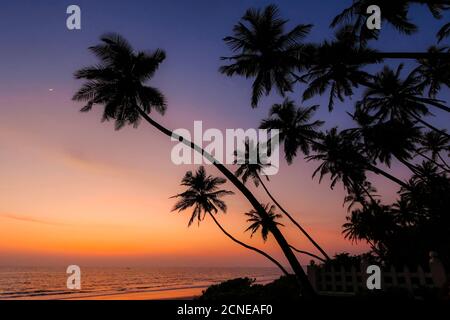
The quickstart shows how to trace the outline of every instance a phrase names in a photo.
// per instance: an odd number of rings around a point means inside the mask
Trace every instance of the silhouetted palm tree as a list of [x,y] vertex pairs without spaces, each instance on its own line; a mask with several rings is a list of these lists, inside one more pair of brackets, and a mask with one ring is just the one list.
[[331,184],[332,190],[337,182],[341,181],[347,190],[355,190],[366,181],[365,170],[366,168],[365,163],[369,163],[369,160],[364,158],[362,154],[362,144],[357,142],[351,135],[351,132],[338,132],[336,127],[327,131],[320,143],[314,146],[315,154],[305,157],[308,161],[312,160],[322,162],[313,174],[314,178],[318,173],[320,183],[325,175],[330,174]]
[[[430,58],[420,59],[418,61],[420,65],[412,72],[418,73],[420,75],[422,82],[424,86],[428,87],[428,96],[434,99],[443,86],[447,86],[445,87],[450,88],[450,58],[444,58],[430,54]],[[433,46],[428,49],[428,52],[433,53],[450,53],[450,49],[446,48],[441,48]]]
[[[262,121],[260,127],[262,129],[279,129],[280,140],[284,145],[285,157],[288,163],[292,163],[293,158],[296,156],[299,148],[306,155],[308,156],[311,148],[327,149],[322,142],[318,142],[323,138],[318,130],[323,123],[322,121],[309,122],[318,106],[306,108],[296,108],[295,104],[290,100],[285,100],[282,105],[276,104],[270,109],[269,118]],[[374,166],[368,161],[366,161],[365,168],[377,174],[379,174],[402,186],[406,187],[405,183],[381,169]],[[356,150],[350,147],[354,155]],[[347,141],[351,136],[347,135]],[[362,160],[360,155],[357,158]]]
[[396,226],[395,225],[395,218],[390,211],[390,207],[381,205],[377,202],[372,202],[365,207],[352,211],[351,216],[346,218],[347,222],[343,226],[343,231],[344,237],[354,242],[357,242],[363,240],[367,241],[374,251],[381,256],[384,250],[383,245],[384,241],[390,237],[395,233]]
[[281,95],[291,91],[293,83],[299,79],[294,73],[302,63],[302,53],[304,48],[301,41],[309,32],[312,26],[300,24],[289,31],[285,31],[287,21],[280,18],[279,11],[276,5],[269,5],[263,10],[251,9],[247,10],[241,21],[233,29],[233,36],[229,36],[223,39],[236,55],[222,58],[224,60],[231,60],[232,64],[220,67],[220,72],[228,76],[239,75],[248,78],[254,78],[252,94],[252,106],[256,107],[260,98],[264,94],[268,95],[274,86]]
[[[345,22],[345,23],[352,22],[355,26],[356,30],[361,31],[365,25],[367,17],[367,8],[372,5],[376,5],[380,7],[382,20],[390,24],[399,31],[406,34],[411,34],[417,31],[417,27],[409,20],[408,13],[408,1],[402,0],[393,1],[383,0],[357,0],[353,2],[351,6],[345,9],[333,19],[331,26],[334,27],[339,24]],[[378,33],[376,33],[371,35],[375,38]]]
[[251,231],[251,237],[261,228],[261,234],[262,238],[266,243],[270,230],[270,224],[274,224],[278,226],[284,226],[275,220],[282,218],[282,214],[275,213],[275,205],[267,204],[263,206],[268,214],[268,218],[264,219],[261,218],[254,209],[253,209],[248,212],[244,214],[249,217],[246,221],[252,224],[245,230],[247,231]]
[[[245,214],[250,218],[246,221],[252,223],[245,231],[251,231],[251,237],[255,233],[261,228],[261,234],[264,241],[267,241],[268,236],[269,232],[269,228],[271,224],[275,224],[279,226],[283,226],[283,224],[277,222],[274,220],[282,218],[282,214],[276,214],[274,205],[267,204],[265,207],[267,212],[269,213],[270,219],[266,221],[261,219],[253,209]],[[291,245],[290,246],[293,250],[299,253],[304,254],[317,259],[323,262],[328,261],[318,256],[307,251],[297,249],[297,248]],[[330,259],[326,255],[326,259]]]
[[[260,145],[252,142],[254,141],[245,141],[245,152],[237,151],[235,154],[236,158],[236,162],[239,166],[235,173],[237,177],[241,177],[245,185],[249,178],[252,180],[256,187],[257,187],[261,184],[269,197],[276,205],[289,219],[325,257],[327,260],[329,257],[326,253],[320,246],[309,234],[281,205],[272,195],[263,181],[261,177],[261,173],[265,167],[269,166],[267,159],[263,161],[260,161]],[[315,257],[316,256],[306,251],[299,250],[291,246],[295,251]],[[256,155],[256,161],[251,161],[251,155]],[[266,174],[266,179],[269,180],[269,178]]]
[[[145,82],[151,78],[165,57],[163,50],[157,50],[149,54],[144,52],[136,52],[124,38],[116,34],[108,34],[100,38],[102,43],[89,49],[101,60],[98,65],[82,69],[75,73],[75,78],[88,80],[74,96],[73,100],[86,102],[86,106],[81,111],[90,111],[94,105],[104,105],[103,120],[115,120],[117,130],[127,124],[137,126],[142,118],[165,135],[178,140],[201,154],[211,162],[246,198],[262,217],[267,215],[260,203],[239,179],[229,170],[208,153],[198,146],[161,125],[148,115],[153,109],[160,113],[164,113],[166,106],[165,98],[158,89],[146,85]],[[271,231],[293,270],[302,292],[306,296],[314,296],[315,293],[305,273],[290,246],[278,228],[274,227]]]
[[307,100],[318,94],[322,95],[325,91],[329,90],[329,99],[328,108],[331,112],[334,106],[335,100],[337,97],[341,102],[344,101],[344,97],[352,96],[354,91],[360,84],[367,85],[372,76],[362,69],[367,65],[377,63],[381,61],[375,54],[375,51],[362,45],[358,46],[358,41],[351,29],[347,26],[337,32],[333,41],[326,41],[316,48],[311,59],[311,66],[300,79],[309,84],[303,94],[303,99]]
[[446,135],[439,132],[431,131],[427,131],[422,137],[420,143],[422,148],[419,148],[419,152],[427,153],[431,153],[431,157],[434,162],[439,158],[443,165],[450,168],[440,153],[443,152],[450,152],[450,138]]
[[395,72],[385,65],[383,71],[377,74],[371,87],[366,90],[362,99],[358,104],[358,108],[371,115],[379,121],[392,120],[407,122],[418,122],[437,132],[443,132],[422,119],[423,116],[430,115],[429,106],[433,106],[445,111],[450,112],[450,108],[444,105],[438,100],[430,98],[426,98],[422,96],[424,86],[420,76],[417,76],[415,72],[409,74],[405,80],[400,79],[400,75],[403,65],[400,65]]
[[318,107],[317,105],[309,107],[297,107],[294,101],[287,98],[280,104],[274,104],[269,111],[269,118],[265,119],[261,122],[260,129],[279,129],[279,139],[283,144],[286,161],[291,164],[299,149],[306,155],[308,155],[310,151],[311,145],[319,135],[318,131],[324,122],[317,120],[313,121],[311,120]]
[[355,27],[355,31],[361,33],[368,38],[377,38],[379,32],[370,30],[365,27],[367,16],[367,8],[372,5],[377,5],[381,11],[381,17],[383,21],[391,25],[400,32],[407,34],[411,34],[417,32],[417,26],[410,21],[408,14],[410,4],[426,4],[435,18],[440,19],[442,16],[442,11],[449,9],[449,4],[442,0],[398,0],[394,1],[386,0],[355,0],[351,6],[342,11],[339,15],[335,17],[331,24],[332,27],[344,22],[346,23],[351,22]]
[[376,202],[375,198],[379,196],[374,193],[377,191],[368,180],[359,185],[353,185],[353,188],[350,189],[344,199],[344,205],[348,203],[348,210],[352,209],[355,204],[359,204],[363,207],[367,205],[368,203],[372,202]]
[[[246,140],[244,143],[244,150],[238,150],[234,152],[235,159],[235,163],[238,167],[235,172],[236,176],[242,179],[242,180],[245,185],[250,178],[252,180],[256,187],[258,187],[261,181],[261,177],[260,176],[263,171],[271,166],[269,162],[267,155],[268,150],[262,150],[263,147],[258,143],[251,140]],[[266,174],[266,179],[269,180],[269,178]],[[264,159],[261,158],[264,156]]]
[[417,214],[416,208],[414,208],[408,200],[404,198],[399,198],[391,207],[391,212],[395,217],[397,223],[403,226],[410,227],[415,225],[418,221],[420,217],[420,214]]
[[414,164],[408,162],[414,158],[416,150],[416,145],[419,141],[421,137],[421,133],[420,128],[410,123],[407,123],[396,120],[392,120],[385,122],[377,123],[370,125],[361,122],[356,119],[360,127],[356,131],[361,135],[366,153],[373,162],[379,161],[390,167],[392,157],[394,157],[400,162],[410,169],[413,173],[417,173],[417,169]]
[[[196,219],[199,223],[204,219],[206,214],[210,216],[223,233],[235,242],[244,247],[260,254],[267,258],[274,263],[287,275],[287,272],[281,264],[269,255],[261,250],[246,244],[238,240],[226,231],[217,220],[214,215],[221,211],[225,213],[227,209],[227,205],[221,198],[227,195],[233,194],[233,192],[224,190],[218,188],[226,182],[224,178],[209,176],[202,165],[195,173],[188,171],[183,178],[181,185],[187,187],[187,190],[171,198],[180,198],[172,210],[180,212],[192,207],[193,209],[188,225],[189,227]],[[271,212],[268,212],[269,217],[272,218]],[[258,216],[256,210],[254,215]],[[268,228],[266,236],[269,232]]]

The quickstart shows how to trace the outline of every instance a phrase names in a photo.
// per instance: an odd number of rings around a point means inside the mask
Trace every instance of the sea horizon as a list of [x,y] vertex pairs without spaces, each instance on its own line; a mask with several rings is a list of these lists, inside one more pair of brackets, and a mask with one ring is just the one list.
[[232,279],[245,277],[254,278],[257,283],[264,284],[272,281],[280,277],[281,273],[277,268],[265,267],[185,267],[178,266],[172,267],[157,267],[153,266],[141,267],[81,267],[81,290],[72,290],[67,288],[67,277],[66,268],[61,266],[44,267],[40,266],[26,266],[6,267],[0,266],[0,299],[67,299],[103,297],[109,297],[113,299],[116,295],[146,293],[158,293],[158,298],[164,298],[166,291],[176,291],[190,289],[192,296],[211,285]]

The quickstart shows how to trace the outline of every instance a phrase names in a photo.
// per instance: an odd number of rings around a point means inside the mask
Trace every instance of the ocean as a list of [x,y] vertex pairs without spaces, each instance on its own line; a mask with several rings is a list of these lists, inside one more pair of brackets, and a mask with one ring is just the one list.
[[277,268],[220,268],[194,267],[146,268],[142,267],[130,268],[115,268],[81,267],[81,290],[69,290],[66,285],[68,276],[64,267],[0,267],[0,299],[67,299],[79,297],[90,297],[119,294],[197,288],[201,288],[230,279],[242,277],[255,278],[258,283],[266,283],[278,278],[281,274]]

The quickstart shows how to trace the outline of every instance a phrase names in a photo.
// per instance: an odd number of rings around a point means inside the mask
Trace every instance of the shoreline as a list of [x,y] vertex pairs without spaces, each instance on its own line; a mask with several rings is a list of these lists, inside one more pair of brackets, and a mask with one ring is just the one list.
[[110,292],[104,293],[100,292],[84,293],[75,293],[65,296],[60,294],[56,295],[54,294],[46,295],[26,296],[6,298],[0,300],[191,300],[201,295],[203,290],[207,290],[208,286],[202,285],[203,286],[198,286],[175,288],[156,289],[141,291],[117,292]]

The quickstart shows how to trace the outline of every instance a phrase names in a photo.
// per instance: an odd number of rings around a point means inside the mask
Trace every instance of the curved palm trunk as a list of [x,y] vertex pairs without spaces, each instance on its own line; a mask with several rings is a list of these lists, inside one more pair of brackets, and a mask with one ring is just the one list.
[[[407,189],[409,189],[408,185],[406,183],[392,175],[377,167],[369,163],[366,163],[365,166],[366,169],[373,172],[373,173],[381,175],[390,180]],[[307,139],[307,141],[308,141],[314,145],[314,144],[321,147],[324,147],[324,145],[316,141],[311,139]]]
[[382,253],[377,249],[375,245],[371,240],[367,239],[366,240],[369,245],[370,245],[372,250],[380,257],[382,257]]
[[403,159],[396,156],[395,157],[395,158],[409,169],[414,174],[420,175],[421,173],[419,169],[414,165]]
[[373,54],[376,58],[383,59],[412,59],[416,60],[420,59],[439,58],[449,58],[450,54],[445,52],[431,52],[433,53],[427,52],[377,52]]
[[229,233],[224,229],[211,212],[207,213],[211,216],[215,223],[226,236],[236,243],[248,249],[256,252],[262,255],[274,263],[285,275],[289,275],[289,274],[281,264],[272,257],[263,251],[259,249],[246,244],[246,243],[240,241],[235,238]]
[[419,117],[413,113],[409,112],[408,113],[409,115],[415,119],[415,120],[424,125],[430,129],[445,136],[450,138],[450,135],[446,133],[446,132],[435,127],[429,123],[423,120]]
[[[357,186],[363,190],[363,191],[369,198],[372,203],[375,203],[375,200],[367,188],[365,188],[363,184],[356,184],[351,182],[351,187],[355,190],[357,190],[356,186]],[[361,203],[364,207],[365,205],[365,200],[364,198],[364,203],[360,201],[357,202]]]
[[291,245],[290,244],[291,249],[292,249],[297,252],[303,254],[310,256],[319,260],[325,263],[327,260],[324,259],[316,255],[306,251],[302,250],[300,250]]
[[[425,98],[417,97],[416,99],[426,104],[432,105],[433,106],[441,110],[448,112],[450,112],[450,108],[446,106],[441,103],[439,103],[435,101],[430,101],[430,100]],[[450,55],[448,58],[450,59]]]
[[401,186],[407,189],[409,189],[409,187],[406,183],[399,179],[393,176],[381,169],[369,163],[366,165],[367,170],[371,171],[375,173],[383,176],[387,178]]
[[433,163],[437,166],[443,170],[447,172],[450,172],[450,168],[440,156],[439,154],[439,157],[443,163],[443,164],[440,163],[429,157],[425,154],[417,150],[415,150],[416,153],[429,161]]
[[289,219],[292,223],[296,225],[299,229],[308,239],[321,253],[327,260],[330,260],[329,256],[326,253],[320,246],[306,231],[288,212],[284,209],[272,195],[267,188],[258,174],[257,176],[259,181],[270,198],[278,207]]
[[444,165],[450,169],[450,167],[447,163],[438,152],[437,155]]
[[[208,160],[234,185],[247,199],[263,219],[269,219],[267,212],[265,210],[260,203],[245,185],[229,170],[215,159],[211,155],[195,144],[180,136],[175,134],[170,130],[164,127],[150,117],[140,108],[136,106],[139,113],[148,123],[169,137],[177,138],[178,140],[199,153]],[[281,249],[295,274],[303,296],[308,297],[314,297],[316,294],[304,271],[288,243],[281,232],[276,225],[271,225],[270,230]]]

